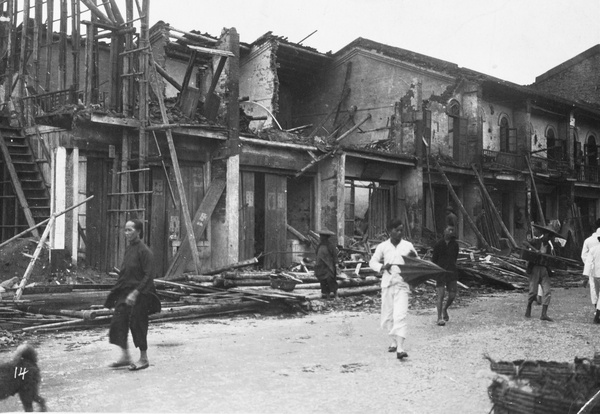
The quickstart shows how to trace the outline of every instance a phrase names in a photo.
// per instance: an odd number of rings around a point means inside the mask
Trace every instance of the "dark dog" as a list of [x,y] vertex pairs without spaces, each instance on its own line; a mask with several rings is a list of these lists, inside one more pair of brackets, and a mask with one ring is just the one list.
[[42,411],[46,411],[45,400],[39,395],[38,391],[41,378],[40,371],[37,365],[37,354],[34,348],[28,344],[22,344],[17,349],[11,361],[0,364],[0,400],[14,395],[18,393],[24,408],[28,412],[33,411],[33,403],[34,401],[40,405]]

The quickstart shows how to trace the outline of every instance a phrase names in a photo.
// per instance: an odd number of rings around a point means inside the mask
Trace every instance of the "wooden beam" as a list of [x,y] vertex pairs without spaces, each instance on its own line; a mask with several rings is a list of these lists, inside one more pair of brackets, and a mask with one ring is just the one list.
[[440,172],[442,177],[446,183],[447,187],[455,202],[461,211],[463,216],[485,248],[491,252],[492,249],[481,233],[464,207],[458,196],[454,190],[452,186],[443,169],[435,157],[431,157],[434,163],[436,168]]
[[[94,63],[93,55],[95,29],[93,24],[86,26],[86,36],[85,50],[86,54],[85,61],[85,80],[84,103],[87,108],[92,104],[92,75]],[[49,47],[48,50],[53,49]]]
[[68,9],[67,0],[60,0],[60,8],[59,51],[59,60],[58,64],[59,76],[59,89],[67,89],[67,43]]
[[220,56],[230,57],[234,57],[235,55],[231,51],[219,49],[215,49],[197,46],[192,45],[188,45],[188,48],[192,49],[194,51],[199,52],[205,54]]
[[39,66],[41,43],[41,32],[43,28],[42,24],[43,12],[43,4],[42,0],[35,0],[34,19],[33,43],[32,58],[34,67],[33,70],[33,80],[35,93],[39,93]]
[[46,39],[46,66],[45,71],[46,75],[45,82],[45,91],[48,92],[51,90],[52,57],[54,47],[52,46],[53,38],[54,4],[54,0],[47,0],[46,4],[47,8]]
[[80,40],[80,10],[79,8],[80,4],[78,0],[72,0],[71,10],[72,12],[72,27],[71,31],[72,35],[72,49],[73,61],[72,84],[73,87],[76,91],[79,90],[80,78],[79,79],[80,63],[80,51],[81,47]]
[[348,136],[353,132],[359,128],[364,123],[372,118],[372,114],[368,114],[367,117],[340,136],[335,140],[336,143],[342,140]]
[[168,30],[178,32],[193,38],[207,42],[217,43],[219,41],[218,40],[197,34],[185,31],[178,29],[168,24],[164,27]]
[[[122,86],[122,109],[123,115],[128,116],[133,113],[133,102],[132,91],[134,90],[133,85],[134,77],[129,77],[124,80]],[[132,20],[133,20],[133,0],[126,0],[126,28],[133,28]],[[123,59],[123,66],[122,73],[129,73],[132,67],[131,55],[126,55]],[[129,50],[133,48],[133,33],[129,33],[125,35],[125,50]]]
[[43,246],[45,243],[53,227],[56,217],[53,213],[39,241],[35,250],[32,258],[25,272],[15,295],[15,300],[20,300],[21,296],[26,285],[29,277],[32,271]]
[[90,0],[82,0],[80,1],[85,4],[92,13],[95,17],[96,17],[102,22],[109,25],[114,26],[118,23],[115,23],[117,22],[112,20],[107,16]]
[[112,9],[115,20],[119,25],[123,25],[125,22],[120,11],[116,2],[116,0],[108,0],[110,1],[111,9]]
[[[189,207],[176,151],[171,130],[167,128],[166,133],[167,139],[176,179],[184,222],[186,229],[187,239],[190,245],[194,265],[198,274],[200,267],[200,261],[193,227],[189,212]],[[150,51],[150,61],[152,63],[148,65],[149,79],[152,88],[158,99],[160,109],[163,123],[168,123],[168,118],[163,96],[162,90],[159,86],[157,76],[158,76],[153,63],[154,59]]]
[[[25,97],[25,67],[28,59],[27,53],[28,35],[27,35],[29,24],[29,20],[30,0],[24,0],[23,5],[23,19],[21,37],[20,53],[19,60],[18,83],[18,91],[20,97]],[[9,86],[11,82],[5,82],[5,87]],[[12,30],[16,31],[16,27]],[[26,121],[27,125],[29,123]]]
[[157,62],[154,62],[154,65],[158,73],[174,87],[180,92],[182,91],[182,86],[173,78],[169,75],[167,71],[160,66]]
[[8,86],[12,83],[14,67],[13,69],[14,60],[12,57],[14,52],[16,32],[13,28],[16,28],[13,3],[13,0],[8,0],[7,3],[8,25],[6,27],[7,46],[6,53],[7,59],[6,59],[5,88],[4,102],[8,104],[11,98],[12,92],[12,88]]
[[181,84],[182,91],[186,89],[188,86],[189,82],[191,78],[191,75],[195,65],[195,61],[196,53],[197,52],[193,51],[190,56],[190,58],[188,62],[188,65],[183,79],[182,86]]
[[492,211],[496,219],[499,223],[503,231],[504,231],[513,247],[517,247],[517,244],[507,227],[505,225],[500,214],[496,208],[492,199],[487,190],[484,182],[475,165],[472,165],[472,169],[473,169],[480,185],[481,190],[484,196],[492,208]]
[[[214,179],[207,190],[203,199],[195,214],[193,222],[194,226],[193,231],[195,238],[200,238],[203,234],[211,218],[213,212],[225,188],[226,184],[225,180],[221,179]],[[190,239],[184,239],[181,244],[174,257],[165,276],[165,279],[172,279],[181,275],[185,270],[191,252]],[[197,268],[197,274],[201,273]]]
[[[13,241],[26,234],[31,232],[36,229],[42,226],[50,221],[50,218],[48,218],[21,232],[9,239],[1,243],[0,244],[0,248],[1,248]],[[61,212],[54,214],[57,216],[64,214],[78,207],[95,197],[92,195],[84,200],[72,206]]]
[[226,62],[226,56],[221,56],[219,62],[215,71],[213,75],[209,89],[207,93],[207,97],[210,97],[214,92],[219,79]]
[[540,216],[541,225],[544,226],[546,225],[545,217],[542,208],[538,193],[537,188],[535,181],[535,177],[532,169],[530,161],[530,158],[527,154],[525,157],[527,163],[528,169],[530,176],[538,210],[539,218]]

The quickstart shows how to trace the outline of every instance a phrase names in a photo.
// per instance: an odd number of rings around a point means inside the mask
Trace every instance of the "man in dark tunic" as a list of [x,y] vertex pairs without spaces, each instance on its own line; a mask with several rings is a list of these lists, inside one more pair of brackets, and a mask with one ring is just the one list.
[[322,298],[328,299],[330,295],[335,299],[337,296],[338,285],[336,279],[336,271],[337,249],[330,239],[334,234],[331,230],[324,229],[318,232],[320,236],[320,242],[316,250],[316,256],[314,272],[316,277],[319,281],[321,288]]
[[[550,275],[551,271],[546,266],[530,261],[528,263],[527,272],[529,276],[529,289],[528,300],[525,317],[531,318],[532,303],[536,300],[538,292],[538,285],[540,285],[543,291],[541,320],[552,322],[553,320],[547,314],[547,312],[551,297],[551,290]],[[559,235],[551,228],[533,224],[538,231],[542,233],[541,237],[536,238],[530,241],[524,241],[523,245],[532,250],[539,253],[554,255],[554,250],[551,239]]]
[[[448,271],[444,276],[437,280],[436,284],[437,296],[437,309],[438,317],[437,324],[442,327],[449,320],[448,309],[455,299],[457,292],[457,272],[456,263],[459,252],[459,247],[456,240],[455,229],[453,226],[447,226],[444,231],[444,238],[438,241],[434,247],[433,251],[432,262]],[[444,306],[444,297],[446,288],[448,291],[448,298]]]
[[[141,221],[135,219],[127,222],[125,228],[125,235],[128,242],[121,269],[118,273],[118,280],[108,296],[105,304],[107,308],[115,307],[109,330],[109,342],[119,346],[122,352],[121,358],[109,366],[114,368],[128,366],[130,370],[146,369],[149,365],[147,350],[148,314],[160,312],[160,302],[156,295],[153,281],[154,273],[152,251],[142,242],[143,230],[143,225]],[[131,329],[132,338],[135,346],[140,349],[140,360],[132,364],[128,349],[128,333]]]

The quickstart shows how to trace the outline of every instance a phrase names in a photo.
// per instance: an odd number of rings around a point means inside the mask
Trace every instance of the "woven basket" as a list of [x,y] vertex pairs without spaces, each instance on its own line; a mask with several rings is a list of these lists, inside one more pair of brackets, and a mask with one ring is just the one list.
[[582,376],[591,381],[595,380],[595,369],[585,369],[592,368],[593,364],[588,359],[582,359],[573,364],[567,363],[528,360],[519,360],[511,362],[497,362],[490,360],[490,369],[496,373],[522,379],[540,379],[549,376],[556,380],[566,380],[576,374],[581,377]]
[[[576,414],[587,401],[570,401],[535,392],[508,386],[493,384],[489,389],[489,396],[494,405],[493,410],[494,414]],[[600,414],[600,407],[596,407],[590,412],[596,414]]]

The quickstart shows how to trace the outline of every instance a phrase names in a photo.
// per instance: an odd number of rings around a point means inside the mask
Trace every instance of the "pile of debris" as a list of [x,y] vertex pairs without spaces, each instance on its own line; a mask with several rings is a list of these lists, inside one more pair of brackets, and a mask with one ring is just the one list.
[[[314,274],[314,263],[306,258],[286,269],[264,270],[257,268],[258,258],[234,264],[205,275],[184,274],[177,279],[155,279],[157,291],[162,302],[163,312],[151,316],[151,321],[168,321],[247,312],[303,312],[337,308],[357,310],[363,307],[378,310],[378,293],[380,289],[380,275],[369,267],[369,259],[380,240],[359,238],[348,248],[340,248],[338,279],[340,301],[321,300],[320,284]],[[23,296],[18,300],[13,299],[21,281],[16,276],[0,282],[0,329],[24,332],[82,328],[108,324],[113,310],[103,308],[103,303],[115,281],[109,278],[80,280],[49,279],[44,266],[23,290]],[[460,297],[469,297],[482,292],[496,289],[511,290],[526,290],[528,286],[527,263],[517,250],[503,255],[462,245],[458,260]],[[563,270],[554,270],[553,287],[568,287],[581,286],[584,282],[581,263],[568,259],[557,258],[564,262]],[[412,287],[411,306],[420,308],[435,305],[435,281],[423,279],[424,283]],[[23,256],[23,249],[29,244],[21,242],[1,252],[5,264],[17,262],[8,258]],[[427,260],[431,257],[431,247],[415,244],[421,258]],[[318,235],[311,231],[302,241],[313,247],[318,243]],[[16,274],[23,270],[15,268]]]

